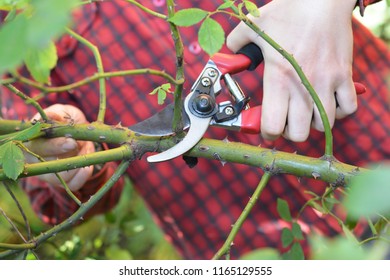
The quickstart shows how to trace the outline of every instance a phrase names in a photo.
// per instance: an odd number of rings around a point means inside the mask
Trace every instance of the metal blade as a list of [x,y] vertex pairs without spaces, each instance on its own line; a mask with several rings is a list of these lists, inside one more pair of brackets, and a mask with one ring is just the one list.
[[188,103],[192,94],[191,94],[185,99],[184,106],[185,110],[189,118],[190,123],[190,127],[188,132],[181,142],[180,142],[171,148],[161,153],[148,157],[147,160],[149,162],[159,162],[169,160],[184,154],[197,144],[202,138],[209,126],[212,117],[204,118],[198,117],[189,112],[188,107]]
[[[147,119],[143,121],[133,125],[129,127],[129,129],[141,135],[150,136],[169,136],[175,134],[172,130],[172,125],[174,110],[174,104],[172,103],[167,105],[164,109]],[[187,114],[186,114],[185,110],[182,110],[183,129],[187,129],[190,125],[190,121]]]

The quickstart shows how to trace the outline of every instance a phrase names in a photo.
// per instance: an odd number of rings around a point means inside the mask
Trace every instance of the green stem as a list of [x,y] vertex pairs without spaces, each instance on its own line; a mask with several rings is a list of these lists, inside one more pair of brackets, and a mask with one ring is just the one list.
[[24,100],[27,104],[31,104],[38,112],[43,120],[47,121],[48,119],[48,118],[45,112],[38,102],[37,102],[32,98],[31,98],[20,91],[12,85],[10,84],[5,84],[4,86],[11,91],[16,95]]
[[[30,243],[18,244],[0,243],[0,248],[4,249],[15,250],[22,250],[33,249],[37,247],[37,244],[34,242],[28,242]],[[0,259],[2,258],[3,254],[4,253],[0,253]]]
[[[30,240],[32,235],[31,228],[29,222],[22,206],[15,195],[12,190],[12,186],[8,185],[11,184],[12,184],[15,186],[18,184],[15,182],[6,180],[6,181],[3,182],[5,188],[11,197],[18,209],[23,219],[27,234],[27,239]],[[23,236],[22,239],[24,240]]]
[[5,211],[0,207],[0,212],[10,225],[17,234],[22,240],[23,242],[27,242],[23,235],[19,230],[18,228],[13,222],[7,215]]
[[5,79],[0,79],[0,85],[11,84],[17,81],[16,80],[15,78],[7,78]]
[[[60,173],[54,173],[57,178],[61,184],[64,188],[66,192],[77,205],[79,206],[81,205],[81,201],[76,197],[70,189],[68,185],[65,181],[59,174]],[[27,153],[38,159],[41,162],[46,162],[46,160],[44,158],[28,149],[26,146],[21,143],[16,143],[17,145]]]
[[260,181],[252,196],[244,209],[241,213],[235,224],[233,226],[231,231],[228,236],[223,245],[214,256],[213,259],[219,259],[225,255],[229,252],[235,238],[252,209],[258,200],[262,192],[269,181],[272,175],[270,172],[265,172]]
[[[261,168],[267,171],[272,170],[273,173],[286,173],[301,177],[314,178],[329,183],[333,186],[345,186],[355,176],[367,170],[326,158],[316,158],[254,146],[246,144],[209,139],[203,139],[185,155],[213,159],[219,159],[225,162],[233,162]],[[120,160],[124,157],[133,157],[140,158],[145,152],[152,152],[163,151],[177,144],[174,137],[161,138],[155,137],[137,136],[135,133],[124,127],[114,127],[98,123],[72,125],[61,126],[42,124],[44,133],[51,137],[71,137],[77,140],[87,140],[97,142],[104,142],[115,145],[120,145],[124,143],[129,143],[131,147],[127,145],[107,151],[90,154],[83,157],[77,157],[75,162],[71,158],[58,160],[53,162],[39,163],[32,165],[26,165],[27,176],[38,175],[37,166],[42,166],[39,172],[52,173],[72,169],[73,165],[77,168],[104,162]],[[0,120],[0,133],[8,133],[7,129],[12,129],[8,122],[17,127],[29,127],[24,123],[12,121]],[[6,178],[0,169],[0,181]],[[50,170],[44,171],[47,166],[51,166]],[[137,152],[133,156],[131,149]],[[97,153],[100,157],[94,157]],[[34,174],[29,173],[34,170]]]
[[70,91],[74,89],[82,86],[92,82],[96,80],[117,77],[132,75],[152,75],[159,76],[174,84],[182,84],[185,80],[177,80],[168,74],[163,71],[156,70],[148,68],[142,69],[126,70],[101,73],[97,73],[93,75],[76,82],[68,84],[64,86],[51,87],[47,87],[43,85],[32,80],[26,78],[22,76],[14,76],[20,82],[42,91],[43,93],[34,98],[38,100],[45,96],[49,93],[55,93],[59,92]]
[[[68,28],[66,30],[67,33],[78,41],[83,44],[91,50],[95,58],[97,69],[97,71],[100,75],[104,73],[103,63],[102,62],[101,56],[98,48],[86,39],[75,32]],[[105,79],[101,77],[97,80],[99,80],[99,97],[100,97],[98,114],[97,119],[97,121],[104,122],[105,115],[106,111],[106,102],[107,104],[106,95],[106,86]]]
[[150,14],[156,17],[163,19],[167,19],[167,16],[163,14],[161,14],[150,9],[144,6],[136,1],[132,0],[125,0],[125,1],[135,5],[136,6],[145,12]]
[[24,244],[8,244],[0,243],[0,247],[10,249],[12,250],[0,253],[0,259],[10,255],[16,252],[16,250],[33,249],[50,238],[54,236],[60,232],[68,228],[72,225],[78,221],[82,220],[85,215],[114,185],[119,179],[126,171],[130,163],[130,162],[125,160],[118,166],[114,173],[111,177],[88,201],[81,205],[77,211],[64,221],[45,232],[36,237],[33,242]]
[[[131,150],[128,145],[123,145],[123,146],[116,148],[84,155],[50,161],[41,162],[30,164],[26,164],[23,173],[18,177],[21,178],[35,176],[45,174],[53,173],[75,169],[96,164],[103,164],[107,162],[113,161],[124,160],[129,160],[133,158],[133,154]],[[0,169],[0,181],[6,180],[7,178],[2,169]]]
[[[176,55],[176,80],[184,80],[184,64],[183,66],[184,58],[184,48],[182,40],[179,31],[178,27],[173,23],[169,23],[171,31],[171,35],[174,42]],[[174,112],[173,117],[172,130],[176,132],[180,132],[183,128],[182,117],[182,98],[183,84],[179,84],[175,86],[174,97]],[[167,0],[168,17],[172,17],[175,13],[175,4],[173,0]]]

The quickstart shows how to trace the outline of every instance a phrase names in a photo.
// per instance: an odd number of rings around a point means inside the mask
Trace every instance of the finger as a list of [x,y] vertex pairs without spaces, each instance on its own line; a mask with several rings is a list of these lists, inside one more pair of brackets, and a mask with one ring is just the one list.
[[30,142],[26,143],[26,147],[31,151],[43,157],[59,156],[65,154],[71,154],[76,155],[78,152],[78,146],[77,141],[71,138],[59,137],[61,138],[47,139],[37,139]]
[[237,52],[239,50],[244,46],[251,42],[251,38],[247,35],[252,31],[246,26],[246,24],[241,23],[236,26],[231,33],[227,36],[226,43],[227,47],[233,52]]
[[79,190],[86,182],[92,175],[93,171],[93,166],[86,166],[88,167],[79,168],[74,170],[64,171],[57,173],[57,175],[54,174],[48,174],[40,175],[39,177],[43,180],[54,186],[58,186],[63,187],[63,186],[59,179],[56,175],[60,176],[62,180],[64,180],[70,190],[75,191]]
[[336,118],[340,119],[345,117],[353,113],[357,110],[357,96],[355,88],[352,79],[346,81],[336,88],[336,96],[337,103],[336,114]]
[[281,79],[281,75],[276,73],[277,69],[272,64],[270,65],[266,63],[264,70],[264,91],[262,111],[261,128],[261,132],[263,137],[268,140],[274,140],[279,137],[282,133],[285,127],[287,115],[289,99],[288,84],[286,81]]
[[[68,186],[72,191],[76,191],[80,189],[92,175],[93,171],[93,166],[86,166],[88,167],[79,168],[67,173],[61,173],[61,176],[65,176],[62,178],[67,182]],[[89,154],[95,152],[95,148],[93,142],[87,141],[79,141],[79,155],[84,155]]]
[[73,178],[68,182],[68,186],[72,191],[76,191],[80,189],[87,181],[92,175],[93,171],[93,166],[87,166],[89,167],[80,168]]
[[[92,175],[93,171],[93,166],[88,166],[86,167],[80,168],[67,171],[63,171],[58,173],[57,175],[53,174],[46,174],[40,175],[41,179],[53,185],[62,186],[60,181],[57,176],[58,175],[66,182],[69,188],[73,191],[79,190]],[[79,141],[79,155],[83,155],[93,153],[95,149],[93,142],[85,141]],[[58,159],[53,157],[48,157],[44,159],[49,161]]]
[[[320,89],[317,91],[326,114],[331,128],[332,127],[333,127],[335,121],[336,107],[336,101],[334,97],[334,86],[326,85],[328,86],[322,85],[320,85],[316,87]],[[312,125],[316,130],[320,131],[324,131],[324,126],[323,121],[320,115],[318,108],[314,104],[314,112]]]
[[57,175],[59,176],[67,183],[75,176],[78,171],[78,169],[75,169],[73,170],[58,172],[56,176],[56,174],[44,174],[39,176],[40,179],[47,182],[52,185],[55,186],[60,186],[62,185],[60,181],[57,177]]
[[283,134],[285,138],[295,142],[302,142],[306,140],[309,136],[312,118],[313,110],[313,104],[309,95],[305,92],[300,85],[293,90],[297,90],[291,96],[289,104],[288,113],[287,124]]
[[[69,123],[71,122],[76,123],[86,123],[87,121],[85,116],[83,112],[75,106],[62,104],[55,104],[45,108],[45,112],[50,120],[51,119],[55,121]],[[41,119],[40,114],[35,114],[32,119],[39,120]]]

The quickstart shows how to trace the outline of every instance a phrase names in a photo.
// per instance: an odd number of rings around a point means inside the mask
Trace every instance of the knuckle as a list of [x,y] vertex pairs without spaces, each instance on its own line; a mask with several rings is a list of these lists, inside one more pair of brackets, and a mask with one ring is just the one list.
[[283,131],[283,127],[282,129],[279,125],[275,125],[265,124],[263,123],[261,131],[262,131],[262,137],[268,140],[274,140],[281,136],[281,135]]
[[294,133],[289,135],[289,139],[294,142],[303,142],[307,140],[309,133],[307,132],[297,132],[299,133]]

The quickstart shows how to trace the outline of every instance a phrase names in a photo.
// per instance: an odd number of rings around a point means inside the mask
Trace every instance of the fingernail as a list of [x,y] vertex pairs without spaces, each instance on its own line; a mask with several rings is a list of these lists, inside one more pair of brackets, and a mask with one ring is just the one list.
[[77,148],[77,144],[75,140],[73,139],[66,139],[66,140],[62,146],[63,152],[68,152],[76,149]]
[[364,94],[366,92],[366,88],[363,84],[359,83],[356,82],[355,84],[354,82],[355,88],[357,95]]

